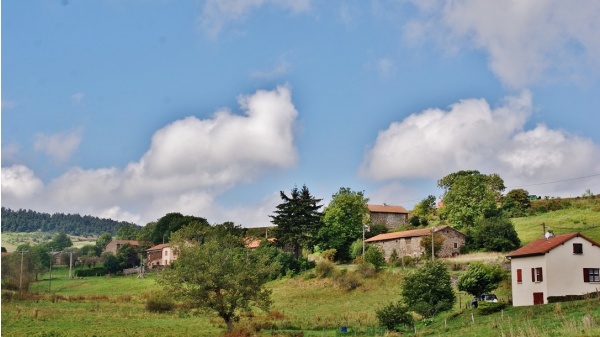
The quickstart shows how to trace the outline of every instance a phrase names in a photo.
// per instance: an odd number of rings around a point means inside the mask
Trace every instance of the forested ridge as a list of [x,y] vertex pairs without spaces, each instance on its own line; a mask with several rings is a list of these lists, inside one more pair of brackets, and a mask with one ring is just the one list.
[[59,213],[51,214],[38,212],[31,210],[20,209],[16,211],[3,207],[1,209],[1,232],[33,232],[37,231],[48,232],[62,232],[73,235],[86,236],[97,236],[103,232],[107,232],[114,236],[121,226],[132,223],[100,218],[88,215],[82,216],[78,214],[67,214]]

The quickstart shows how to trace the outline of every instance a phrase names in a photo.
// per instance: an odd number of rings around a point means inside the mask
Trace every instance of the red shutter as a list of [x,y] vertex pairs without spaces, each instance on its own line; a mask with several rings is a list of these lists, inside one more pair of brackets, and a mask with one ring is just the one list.
[[539,269],[539,282],[543,282],[543,272],[541,266]]
[[536,281],[535,276],[535,268],[531,268],[532,282],[535,282]]
[[583,272],[584,282],[590,282],[589,277],[589,268],[583,268]]
[[522,269],[517,269],[517,283],[522,283]]

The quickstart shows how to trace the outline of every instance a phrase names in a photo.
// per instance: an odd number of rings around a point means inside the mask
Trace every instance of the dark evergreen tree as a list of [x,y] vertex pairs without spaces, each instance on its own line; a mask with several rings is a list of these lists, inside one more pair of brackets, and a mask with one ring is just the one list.
[[317,234],[321,226],[321,214],[318,210],[323,206],[318,204],[322,200],[314,198],[310,193],[305,184],[300,191],[296,186],[292,189],[289,197],[282,191],[279,193],[283,202],[276,207],[275,215],[271,216],[273,224],[278,225],[273,234],[277,239],[277,245],[281,247],[291,247],[296,259],[300,257],[302,247],[313,245]]

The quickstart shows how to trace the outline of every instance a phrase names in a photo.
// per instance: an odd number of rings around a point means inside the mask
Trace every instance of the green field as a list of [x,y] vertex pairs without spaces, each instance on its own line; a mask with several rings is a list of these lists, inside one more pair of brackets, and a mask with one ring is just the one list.
[[[14,252],[19,245],[29,243],[30,245],[34,245],[46,242],[51,241],[56,233],[42,232],[19,233],[15,232],[1,232],[1,246],[6,248],[8,252]],[[95,238],[91,237],[82,237],[69,235],[74,247],[79,248],[85,245],[95,244]]]
[[[50,294],[48,277],[31,285],[31,294],[19,300],[4,291],[2,302],[2,336],[216,336],[225,334],[226,328],[222,320],[212,313],[195,312],[179,309],[163,314],[151,313],[145,310],[146,300],[159,290],[152,273],[142,280],[132,276],[108,277],[92,277],[68,280],[66,267],[59,267],[53,274]],[[244,315],[235,327],[256,336],[370,336],[397,336],[401,334],[385,333],[377,324],[375,310],[392,301],[400,299],[400,289],[405,271],[398,269],[388,269],[371,278],[361,279],[362,285],[351,291],[343,290],[329,278],[308,278],[307,274],[275,281],[268,285],[273,291],[273,305],[269,313],[258,311]],[[480,317],[478,310],[466,309],[471,297],[460,293],[453,311],[440,314],[431,321],[416,323],[415,330],[405,331],[404,335],[427,336],[600,336],[600,299],[595,299],[531,307],[507,308],[502,312]],[[510,296],[506,282],[496,293],[504,301]],[[348,327],[348,334],[340,334],[342,326]],[[453,277],[457,277],[460,271],[452,271]],[[245,336],[245,334],[232,334],[232,336]]]

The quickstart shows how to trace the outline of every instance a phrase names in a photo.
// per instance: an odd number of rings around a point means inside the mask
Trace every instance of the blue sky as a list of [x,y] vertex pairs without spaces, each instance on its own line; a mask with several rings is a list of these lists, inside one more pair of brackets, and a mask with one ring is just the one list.
[[600,22],[600,2],[526,1],[459,0],[395,1],[231,0],[215,1],[15,0],[2,2],[2,88],[2,206],[49,212],[79,213],[130,221],[143,225],[173,211],[204,217],[214,224],[229,220],[248,227],[265,226],[279,201],[279,192],[304,185],[325,204],[341,186],[364,192],[372,203],[398,204],[409,208],[428,195],[442,195],[435,182],[446,174],[464,169],[500,174],[509,189],[523,187],[534,195],[573,196],[600,190]]

